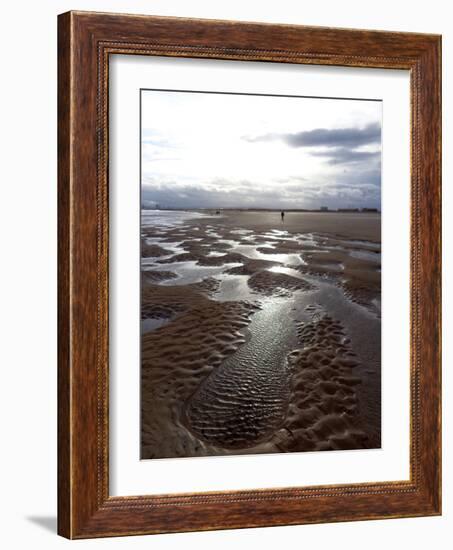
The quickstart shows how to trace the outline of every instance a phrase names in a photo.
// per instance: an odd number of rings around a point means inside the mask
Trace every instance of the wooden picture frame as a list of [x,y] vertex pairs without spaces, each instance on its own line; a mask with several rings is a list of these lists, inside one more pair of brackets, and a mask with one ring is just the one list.
[[[58,195],[59,310],[58,315],[58,533],[68,538],[80,538],[281,525],[436,515],[441,514],[441,377],[440,373],[441,243],[440,237],[441,217],[441,38],[435,35],[326,28],[80,12],[60,14],[58,24]],[[411,102],[411,266],[410,481],[359,484],[149,496],[109,497],[109,439],[108,242],[108,106],[109,58],[110,54],[207,58],[410,70]]]

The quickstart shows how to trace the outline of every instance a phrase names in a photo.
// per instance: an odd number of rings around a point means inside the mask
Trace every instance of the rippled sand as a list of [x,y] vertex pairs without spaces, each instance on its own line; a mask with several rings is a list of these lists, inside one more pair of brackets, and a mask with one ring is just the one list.
[[282,225],[277,212],[229,212],[219,216],[182,216],[176,225],[164,212],[156,222],[150,212],[142,229],[142,299],[141,458],[152,458],[369,448],[380,447],[380,216],[369,214],[336,214],[288,213]]

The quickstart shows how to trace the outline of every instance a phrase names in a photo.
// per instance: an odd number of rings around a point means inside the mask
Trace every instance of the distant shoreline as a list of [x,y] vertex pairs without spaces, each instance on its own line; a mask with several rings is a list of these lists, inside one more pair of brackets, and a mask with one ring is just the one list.
[[279,212],[283,211],[286,213],[295,212],[314,213],[337,214],[345,213],[370,214],[370,213],[377,214],[381,214],[381,211],[377,209],[370,209],[366,208],[358,209],[339,209],[335,210],[331,209],[326,210],[318,209],[295,209],[273,208],[238,208],[222,207],[200,208],[188,208],[166,207],[155,208],[145,207],[142,206],[142,210],[159,211],[178,211],[187,212],[191,211],[204,212],[220,211],[221,212]]

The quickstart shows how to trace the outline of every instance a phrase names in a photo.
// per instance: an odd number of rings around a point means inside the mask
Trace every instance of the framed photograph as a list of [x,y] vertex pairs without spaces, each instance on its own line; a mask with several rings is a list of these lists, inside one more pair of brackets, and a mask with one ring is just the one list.
[[78,538],[435,515],[441,514],[440,320],[441,104],[441,37],[433,35],[80,12],[59,15],[58,191],[59,195],[59,499],[58,528],[61,536]]

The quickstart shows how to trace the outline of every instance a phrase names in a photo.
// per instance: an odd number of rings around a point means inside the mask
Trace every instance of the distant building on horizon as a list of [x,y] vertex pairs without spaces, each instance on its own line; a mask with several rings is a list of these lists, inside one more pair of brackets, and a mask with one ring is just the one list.
[[320,211],[327,211],[329,210],[328,206],[321,206],[320,209]]
[[380,211],[376,208],[362,208],[361,211],[364,212],[372,212],[376,213]]

